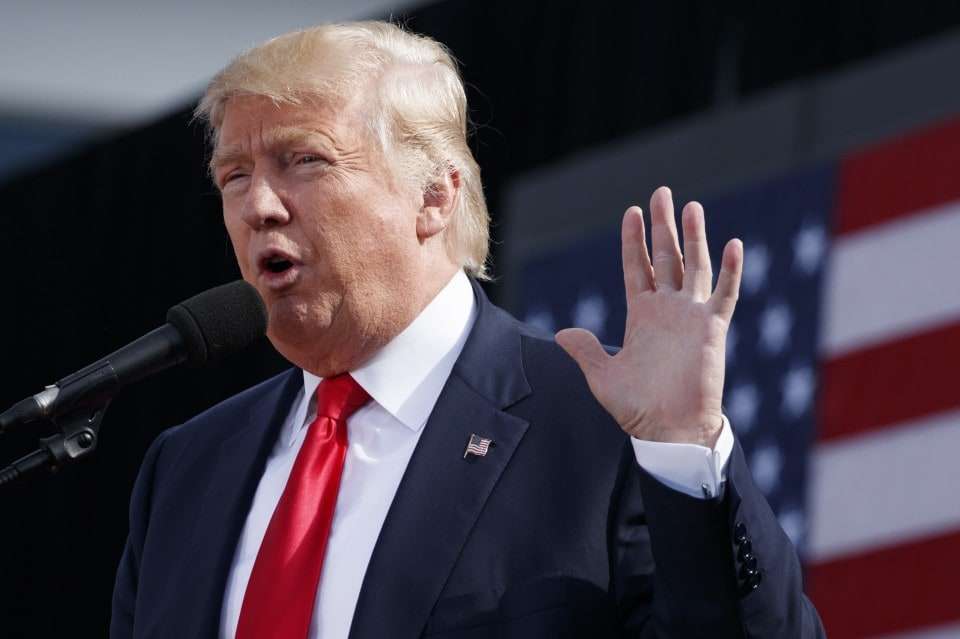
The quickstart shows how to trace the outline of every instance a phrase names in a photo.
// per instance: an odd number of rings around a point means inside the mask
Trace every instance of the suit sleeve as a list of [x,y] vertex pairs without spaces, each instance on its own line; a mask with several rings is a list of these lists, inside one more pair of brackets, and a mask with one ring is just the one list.
[[612,585],[621,613],[621,622],[626,636],[646,639],[655,637],[808,638],[825,636],[817,612],[803,593],[801,568],[795,550],[749,474],[740,445],[736,443],[729,464],[726,491],[723,500],[697,499],[667,487],[637,465],[632,450],[627,450],[612,531]]
[[134,624],[140,563],[147,532],[148,522],[153,495],[157,462],[168,431],[164,431],[149,447],[135,482],[131,498],[129,517],[129,533],[118,568],[113,595],[109,638],[114,639],[126,639],[134,636]]

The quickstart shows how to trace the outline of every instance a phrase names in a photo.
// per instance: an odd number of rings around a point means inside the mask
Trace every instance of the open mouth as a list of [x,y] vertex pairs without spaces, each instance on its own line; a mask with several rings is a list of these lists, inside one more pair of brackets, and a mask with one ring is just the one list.
[[296,264],[290,256],[282,252],[275,252],[271,251],[259,259],[259,269],[262,274],[273,275],[282,275],[294,268]]
[[290,260],[280,257],[273,257],[267,259],[264,264],[265,269],[270,272],[275,274],[279,274],[284,272],[291,268],[293,264]]

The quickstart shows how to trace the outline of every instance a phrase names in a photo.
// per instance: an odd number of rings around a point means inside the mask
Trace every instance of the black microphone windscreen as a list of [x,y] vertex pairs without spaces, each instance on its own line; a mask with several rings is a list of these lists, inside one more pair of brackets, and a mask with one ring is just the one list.
[[170,308],[166,319],[182,334],[187,350],[187,365],[198,366],[217,359],[222,356],[246,347],[266,333],[268,318],[267,312],[262,300],[254,287],[241,279],[205,291]]

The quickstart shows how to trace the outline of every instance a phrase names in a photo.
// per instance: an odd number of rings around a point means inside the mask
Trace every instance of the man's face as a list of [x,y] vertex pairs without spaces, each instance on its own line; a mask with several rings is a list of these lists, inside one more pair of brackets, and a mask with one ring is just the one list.
[[224,220],[244,279],[255,286],[265,301],[270,317],[268,336],[285,358],[317,374],[328,375],[350,369],[400,331],[408,321],[410,298],[415,297],[422,250],[417,235],[417,216],[423,204],[421,192],[397,178],[365,127],[361,98],[343,107],[277,105],[261,97],[239,97],[227,103],[213,162],[214,178],[222,194]]

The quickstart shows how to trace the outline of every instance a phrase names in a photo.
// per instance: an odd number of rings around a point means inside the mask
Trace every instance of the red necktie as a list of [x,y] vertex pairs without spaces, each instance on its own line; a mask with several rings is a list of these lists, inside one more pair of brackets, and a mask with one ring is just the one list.
[[326,548],[335,508],[347,445],[347,418],[369,400],[369,396],[350,375],[344,374],[322,380],[317,390],[317,417],[310,426],[262,542],[245,592],[235,639],[307,639]]

